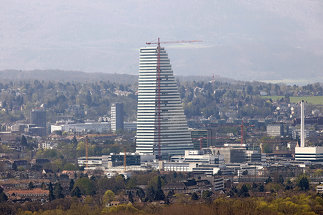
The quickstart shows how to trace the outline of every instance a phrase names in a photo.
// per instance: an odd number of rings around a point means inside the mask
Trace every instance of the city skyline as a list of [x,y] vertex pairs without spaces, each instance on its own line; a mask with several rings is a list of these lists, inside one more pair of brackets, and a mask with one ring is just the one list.
[[140,0],[107,1],[71,0],[36,0],[30,1],[2,0],[0,13],[0,214],[183,214],[191,215],[215,214],[322,214],[323,208],[323,65],[323,0],[206,0],[202,1]]

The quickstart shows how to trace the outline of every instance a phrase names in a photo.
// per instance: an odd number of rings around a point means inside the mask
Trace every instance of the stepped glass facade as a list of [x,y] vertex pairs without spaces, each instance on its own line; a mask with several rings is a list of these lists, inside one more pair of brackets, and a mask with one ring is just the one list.
[[193,149],[193,146],[190,132],[188,130],[187,122],[181,102],[177,85],[168,56],[164,48],[160,48],[160,61],[159,65],[160,71],[160,80],[158,84],[158,47],[146,47],[140,49],[140,63],[139,70],[138,93],[137,120],[137,129],[136,152],[140,153],[149,154],[160,155],[164,158],[174,155],[184,154],[185,150]]

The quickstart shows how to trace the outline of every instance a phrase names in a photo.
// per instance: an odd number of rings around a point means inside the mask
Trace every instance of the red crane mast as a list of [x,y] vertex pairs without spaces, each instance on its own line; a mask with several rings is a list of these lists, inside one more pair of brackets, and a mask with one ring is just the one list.
[[157,44],[157,130],[158,150],[158,159],[160,160],[162,159],[161,152],[161,89],[160,85],[161,77],[160,58],[160,52],[161,48],[160,44],[165,44],[180,43],[184,43],[203,42],[198,40],[182,41],[168,41],[160,42],[160,40],[159,36],[157,42],[146,42],[146,45],[150,45]]

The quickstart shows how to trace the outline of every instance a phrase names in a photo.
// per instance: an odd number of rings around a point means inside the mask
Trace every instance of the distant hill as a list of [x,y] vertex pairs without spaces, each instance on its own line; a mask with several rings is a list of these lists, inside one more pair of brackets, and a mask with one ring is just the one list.
[[18,70],[4,70],[0,72],[0,80],[7,80],[11,81],[18,80],[36,80],[53,81],[74,82],[72,81],[81,82],[106,81],[114,82],[118,83],[129,84],[137,82],[138,77],[134,75],[122,74],[96,73],[89,73],[78,71],[51,70],[30,70],[26,71]]
[[[123,74],[95,73],[88,73],[80,71],[75,71],[53,70],[28,70],[24,71],[20,70],[4,70],[0,72],[0,80],[14,81],[31,80],[49,81],[53,81],[74,82],[72,81],[81,82],[87,82],[106,81],[125,84],[135,84],[138,80],[138,76],[136,75]],[[206,76],[177,76],[176,78],[180,81],[210,81],[214,78]],[[232,82],[233,80],[220,77],[216,76],[214,79],[217,81]]]
[[235,80],[227,78],[225,78],[215,75],[214,78],[210,76],[176,76],[177,79],[182,82],[183,81],[190,81],[188,82],[195,81],[202,81],[206,82],[211,81],[214,79],[214,81],[227,82],[235,82]]

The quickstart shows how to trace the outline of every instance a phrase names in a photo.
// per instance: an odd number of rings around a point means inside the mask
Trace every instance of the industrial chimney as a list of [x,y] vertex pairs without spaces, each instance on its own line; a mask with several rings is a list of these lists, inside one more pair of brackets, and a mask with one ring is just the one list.
[[304,116],[304,100],[302,100],[300,106],[301,104],[301,123],[300,138],[300,147],[305,147],[305,131]]

